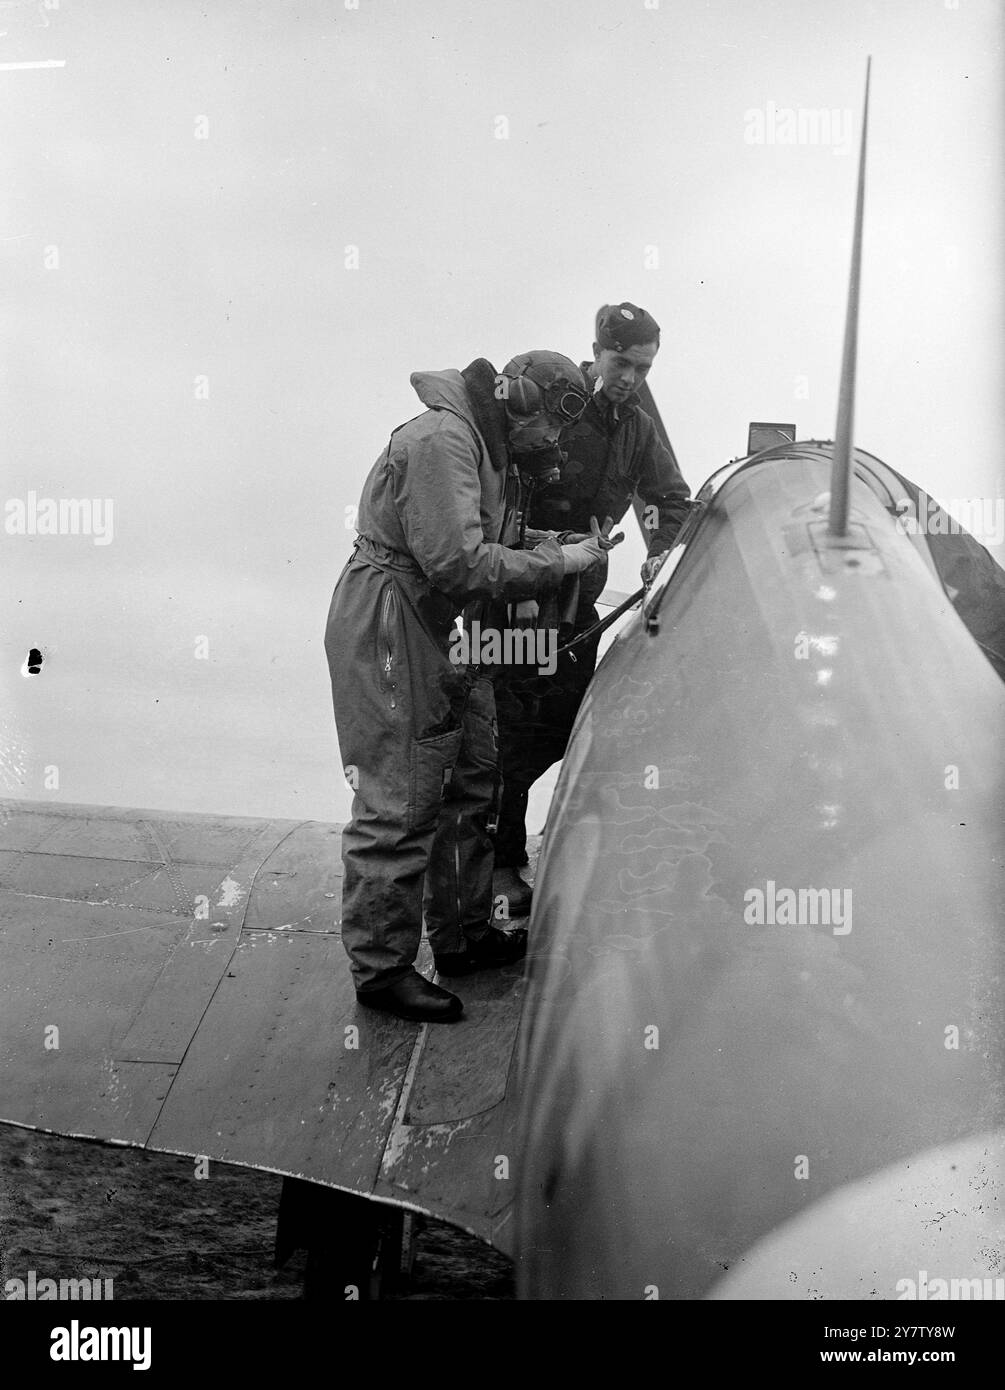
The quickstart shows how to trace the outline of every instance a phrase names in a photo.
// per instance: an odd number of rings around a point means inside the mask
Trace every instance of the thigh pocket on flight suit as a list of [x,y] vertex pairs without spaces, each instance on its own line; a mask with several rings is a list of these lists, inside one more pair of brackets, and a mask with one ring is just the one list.
[[410,831],[423,831],[435,825],[446,786],[460,749],[464,729],[459,728],[446,733],[412,743],[409,782],[408,827]]
[[483,798],[486,827],[493,834],[497,828],[502,781],[502,775],[495,701],[491,682],[478,680],[473,687],[465,713],[465,746],[461,757],[466,764],[465,773],[467,794]]
[[491,682],[479,680],[475,684],[469,697],[465,714],[466,750],[472,761],[479,767],[497,769],[499,762],[498,728],[494,695]]

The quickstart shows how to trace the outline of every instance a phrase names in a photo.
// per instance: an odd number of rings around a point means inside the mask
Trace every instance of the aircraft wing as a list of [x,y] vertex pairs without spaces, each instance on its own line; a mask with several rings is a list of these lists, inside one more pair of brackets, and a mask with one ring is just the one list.
[[[261,1168],[430,1212],[508,1249],[510,1184],[496,1159],[512,1152],[507,1086],[522,1004],[521,969],[451,982],[465,1003],[465,1027],[432,1029],[358,1007],[339,933],[341,873],[340,828],[330,824],[9,801],[0,804],[0,1122]],[[430,959],[424,942],[419,968]]]

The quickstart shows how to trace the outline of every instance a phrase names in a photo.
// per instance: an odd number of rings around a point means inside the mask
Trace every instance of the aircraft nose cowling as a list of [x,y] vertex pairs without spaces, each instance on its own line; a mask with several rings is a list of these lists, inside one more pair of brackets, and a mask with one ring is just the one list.
[[[879,1174],[903,1174],[917,1156],[993,1129],[1002,1063],[998,869],[1001,847],[1005,691],[913,544],[897,530],[870,487],[853,479],[851,534],[829,547],[807,505],[827,486],[827,450],[794,446],[733,475],[714,498],[661,598],[659,635],[647,634],[644,611],[612,648],[591,684],[553,801],[535,892],[529,1035],[523,1060],[518,1270],[524,1298],[702,1298],[788,1224]],[[905,1269],[885,1268],[891,1286],[869,1296],[897,1298],[896,1280],[938,1268],[927,1219],[937,1215],[939,1187],[909,1216],[889,1208]],[[880,1220],[853,1228],[851,1259],[831,1273],[828,1297],[859,1297],[885,1233]],[[776,1297],[760,1263],[761,1293],[746,1276],[744,1297]],[[988,1274],[974,1265],[941,1271],[962,1278]],[[943,1265],[962,1259],[958,1247],[945,1247]]]

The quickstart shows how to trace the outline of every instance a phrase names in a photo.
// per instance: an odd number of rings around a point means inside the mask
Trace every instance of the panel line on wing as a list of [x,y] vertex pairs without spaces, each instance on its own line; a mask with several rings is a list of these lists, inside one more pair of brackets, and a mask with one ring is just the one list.
[[[231,950],[221,965],[214,985],[176,1061],[177,1069],[169,1083],[143,1144],[149,1141],[169,1100],[193,1043],[217,995],[222,981],[235,958],[251,899],[261,870],[275,852],[297,831],[310,822],[302,821],[293,824],[277,842],[270,839],[264,855],[259,847],[252,862],[256,865],[251,872],[247,890],[243,896],[241,915]],[[275,822],[267,822],[244,850],[245,859],[241,863],[230,866],[226,876],[232,875],[240,881],[239,871],[248,863],[247,855],[250,848],[261,841],[268,831],[273,830]],[[130,1028],[130,1032],[136,1029],[156,990],[177,953],[176,947]]]
[[412,1091],[414,1086],[429,1030],[429,1024],[422,1024],[419,1030],[402,1084],[393,1120],[382,1153],[378,1169],[379,1176],[384,1177],[391,1171],[407,1147],[411,1137],[411,1126],[407,1124],[405,1118]]

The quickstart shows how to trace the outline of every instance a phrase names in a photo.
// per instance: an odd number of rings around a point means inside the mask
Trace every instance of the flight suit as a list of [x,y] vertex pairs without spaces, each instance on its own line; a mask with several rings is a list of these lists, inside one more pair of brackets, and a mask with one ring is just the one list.
[[487,931],[491,913],[492,843],[486,827],[498,775],[494,697],[487,669],[450,660],[458,613],[503,625],[504,601],[531,596],[561,582],[565,565],[559,541],[550,538],[531,552],[512,549],[502,539],[513,535],[519,479],[507,452],[504,408],[494,395],[495,370],[483,359],[460,371],[417,373],[410,379],[427,411],[396,430],[366,480],[358,513],[359,538],[332,596],[325,638],[341,757],[354,794],[351,820],[343,832],[342,934],[357,990],[383,989],[409,973],[420,945],[423,909],[434,953],[458,952]]

